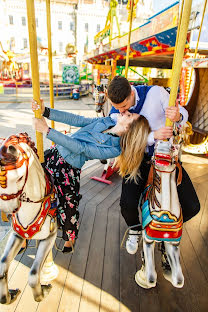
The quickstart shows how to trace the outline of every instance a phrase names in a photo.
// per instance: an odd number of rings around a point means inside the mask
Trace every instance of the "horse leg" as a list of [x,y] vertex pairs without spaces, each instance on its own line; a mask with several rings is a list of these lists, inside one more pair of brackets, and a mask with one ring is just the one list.
[[180,249],[179,245],[175,245],[171,243],[167,242],[165,242],[165,247],[169,263],[170,263],[171,271],[172,272],[163,272],[164,277],[169,281],[171,282],[173,286],[178,288],[182,288],[184,284],[184,278],[181,267],[180,260]]
[[35,301],[39,302],[43,300],[43,298],[47,296],[52,286],[50,284],[46,285],[41,285],[40,282],[40,273],[45,261],[55,242],[57,232],[53,233],[46,239],[40,241],[37,251],[36,256],[30,271],[29,275],[29,279],[28,281],[33,293],[34,299]]
[[9,304],[13,302],[16,298],[19,293],[19,289],[11,290],[8,289],[8,272],[11,261],[14,259],[21,247],[24,240],[20,237],[14,233],[12,232],[8,240],[3,254],[0,261],[0,303],[3,304]]
[[155,242],[146,241],[144,235],[143,237],[143,243],[144,259],[144,263],[141,269],[138,271],[137,272],[135,276],[135,279],[138,285],[144,288],[151,288],[156,286],[157,276],[156,269],[155,271],[154,251]]

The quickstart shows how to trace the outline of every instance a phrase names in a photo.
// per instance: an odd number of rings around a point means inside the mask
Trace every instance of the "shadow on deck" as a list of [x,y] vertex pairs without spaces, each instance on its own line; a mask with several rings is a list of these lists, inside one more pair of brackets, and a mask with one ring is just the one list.
[[9,306],[0,305],[0,311],[19,312],[50,312],[92,312],[96,311],[109,312],[144,312],[162,312],[203,312],[207,311],[208,301],[208,217],[208,202],[207,198],[208,184],[208,163],[207,159],[192,156],[184,154],[184,166],[191,177],[201,202],[201,210],[199,214],[185,225],[181,245],[181,261],[186,285],[181,289],[176,289],[167,281],[163,278],[160,262],[160,252],[156,249],[155,255],[158,277],[158,282],[156,288],[149,290],[144,290],[137,285],[134,280],[134,275],[141,265],[141,259],[139,251],[136,256],[128,255],[125,249],[120,249],[120,244],[126,227],[120,214],[119,201],[121,189],[121,180],[117,174],[112,179],[114,185],[107,185],[88,179],[93,175],[100,175],[104,167],[97,163],[82,172],[81,185],[81,193],[83,197],[80,203],[80,230],[74,255],[67,255],[53,250],[54,260],[59,268],[59,275],[52,283],[53,287],[48,297],[42,303],[36,303],[33,299],[32,293],[27,281],[30,266],[34,258],[35,250],[30,248],[22,255],[18,256],[11,264],[9,274],[9,288],[20,288],[21,293],[15,302]]

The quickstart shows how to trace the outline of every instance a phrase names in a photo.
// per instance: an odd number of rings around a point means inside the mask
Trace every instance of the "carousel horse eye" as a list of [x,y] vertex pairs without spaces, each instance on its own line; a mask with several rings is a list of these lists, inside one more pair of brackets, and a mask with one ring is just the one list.
[[8,148],[7,152],[13,154],[11,155],[17,156],[17,152],[16,148],[12,145],[11,144]]
[[23,176],[21,177],[16,181],[19,182],[23,179]]

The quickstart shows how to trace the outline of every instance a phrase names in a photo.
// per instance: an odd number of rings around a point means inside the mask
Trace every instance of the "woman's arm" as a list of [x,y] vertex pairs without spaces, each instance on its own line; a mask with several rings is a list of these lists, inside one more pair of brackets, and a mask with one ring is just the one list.
[[48,117],[48,119],[52,120],[66,124],[73,126],[79,127],[83,127],[96,121],[100,119],[99,117],[95,118],[88,118],[71,113],[57,110],[53,109],[50,109],[50,113]]
[[[99,118],[88,118],[74,114],[49,108],[44,106],[44,103],[42,99],[40,99],[41,103],[41,111],[44,117],[45,117],[48,119],[67,124],[78,127],[83,127],[95,121],[101,119]],[[40,105],[34,100],[32,100],[32,110],[34,111],[40,109]]]
[[120,148],[117,148],[112,146],[108,147],[103,147],[101,143],[100,146],[94,145],[96,144],[86,142],[82,142],[72,137],[63,134],[51,128],[46,137],[57,144],[62,146],[74,153],[76,154],[84,153],[88,158],[93,159],[105,159],[117,157],[120,153]]

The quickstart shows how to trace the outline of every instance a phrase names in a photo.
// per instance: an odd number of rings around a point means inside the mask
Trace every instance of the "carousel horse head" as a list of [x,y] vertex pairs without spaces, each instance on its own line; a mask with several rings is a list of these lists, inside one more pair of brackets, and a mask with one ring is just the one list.
[[[137,272],[135,277],[136,281],[141,287],[148,288],[155,287],[156,285],[157,275],[155,270],[154,255],[154,242],[164,242],[167,255],[172,270],[167,275],[165,272],[164,277],[174,285],[174,286],[179,288],[183,286],[184,281],[179,258],[179,245],[182,233],[182,224],[183,224],[181,208],[178,198],[177,187],[181,182],[182,176],[182,170],[180,165],[178,162],[178,149],[168,141],[158,141],[156,145],[147,184],[141,203],[141,209],[143,233],[144,267]],[[178,166],[178,176],[176,182],[176,169]]]
[[[44,190],[45,185],[44,178],[44,173],[40,163],[38,159],[37,152],[34,142],[32,142],[29,136],[25,133],[21,133],[18,135],[13,135],[3,141],[2,145],[0,147],[0,209],[6,213],[17,212],[20,207],[22,197],[26,194],[33,197],[33,199],[38,196],[45,191]],[[40,184],[43,186],[41,187],[37,186]],[[33,195],[30,194],[34,191]],[[38,184],[34,184],[38,182]]]

